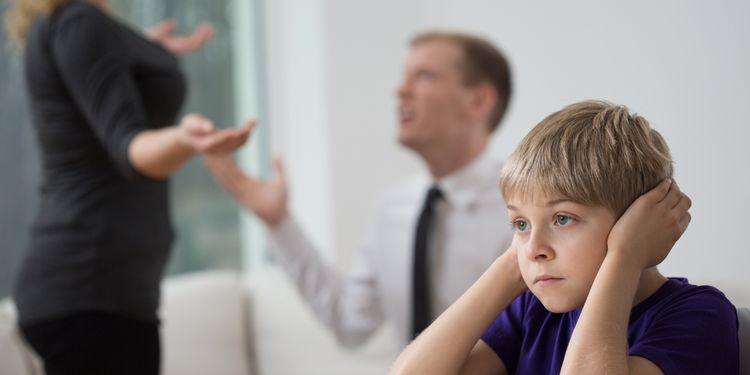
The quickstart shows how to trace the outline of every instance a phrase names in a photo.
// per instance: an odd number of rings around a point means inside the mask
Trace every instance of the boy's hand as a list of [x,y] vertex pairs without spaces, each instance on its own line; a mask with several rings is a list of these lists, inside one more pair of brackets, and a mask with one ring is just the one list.
[[691,199],[681,191],[674,180],[665,180],[650,191],[636,199],[615,224],[610,232],[607,243],[610,254],[617,254],[624,255],[623,259],[634,264],[642,270],[659,264],[664,260],[675,243],[685,231],[691,219],[688,211],[691,206]]
[[517,252],[515,247],[513,244],[499,257],[499,261],[502,265],[502,272],[508,282],[511,289],[516,296],[520,295],[527,290],[527,286],[524,281],[521,274],[519,265]]

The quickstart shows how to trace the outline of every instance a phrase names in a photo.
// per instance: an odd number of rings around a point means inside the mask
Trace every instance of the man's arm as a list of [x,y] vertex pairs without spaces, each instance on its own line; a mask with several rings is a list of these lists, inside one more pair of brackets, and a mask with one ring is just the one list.
[[492,373],[507,374],[505,366],[490,347],[479,340],[487,328],[498,315],[509,306],[512,301],[526,289],[518,268],[516,250],[511,247],[493,263],[485,273],[452,305],[401,353],[389,372],[393,375],[412,374],[471,374]]
[[282,161],[278,158],[273,161],[273,177],[268,181],[262,181],[242,171],[230,155],[210,155],[205,158],[206,165],[218,183],[227,191],[233,195],[234,199],[249,211],[261,219],[269,228],[273,228],[289,217],[288,210],[288,189]]
[[680,191],[675,182],[665,181],[635,201],[612,228],[608,240],[608,252],[596,276],[569,344],[560,374],[662,374],[661,370],[653,363],[640,357],[628,357],[627,333],[630,314],[637,291],[645,273],[659,274],[654,267],[665,259],[674,244],[686,229],[690,221],[690,199]]
[[229,156],[207,156],[204,161],[218,182],[243,206],[262,220],[268,228],[269,240],[274,256],[294,283],[302,296],[315,313],[334,333],[342,345],[352,347],[362,343],[384,322],[384,314],[372,267],[365,255],[368,243],[355,254],[353,269],[345,278],[333,265],[327,263],[287,211],[287,184],[281,161],[277,159],[274,163],[274,174],[270,180],[263,181],[243,172]]

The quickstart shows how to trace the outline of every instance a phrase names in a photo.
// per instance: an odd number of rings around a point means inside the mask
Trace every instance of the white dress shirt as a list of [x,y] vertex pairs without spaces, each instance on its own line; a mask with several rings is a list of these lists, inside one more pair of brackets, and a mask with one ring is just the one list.
[[428,258],[431,264],[432,310],[436,317],[459,297],[512,242],[512,230],[498,186],[501,163],[491,162],[486,152],[458,171],[437,181],[424,173],[405,180],[384,192],[365,240],[354,256],[352,267],[348,275],[340,275],[333,265],[326,263],[292,218],[287,219],[272,229],[269,236],[273,256],[293,280],[318,317],[333,330],[340,342],[347,346],[355,346],[365,341],[386,320],[392,322],[403,345],[410,341],[412,297],[412,265],[417,221],[428,190],[433,185],[438,185],[445,198],[437,202]]

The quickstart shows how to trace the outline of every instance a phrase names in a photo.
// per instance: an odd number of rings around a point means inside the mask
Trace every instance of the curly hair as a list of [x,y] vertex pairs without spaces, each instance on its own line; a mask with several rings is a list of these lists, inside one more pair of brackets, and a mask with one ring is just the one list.
[[6,28],[11,45],[20,48],[25,44],[27,34],[31,26],[37,17],[49,14],[72,0],[9,0],[10,4],[5,14]]

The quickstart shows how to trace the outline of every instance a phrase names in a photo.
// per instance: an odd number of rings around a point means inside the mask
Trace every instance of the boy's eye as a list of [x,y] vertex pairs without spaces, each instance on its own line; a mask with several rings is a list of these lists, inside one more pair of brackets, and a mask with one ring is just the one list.
[[513,222],[513,225],[515,229],[522,232],[527,230],[529,225],[528,223],[522,220],[517,220]]
[[568,225],[574,221],[574,219],[569,216],[565,215],[556,215],[556,224],[561,226],[565,226]]

